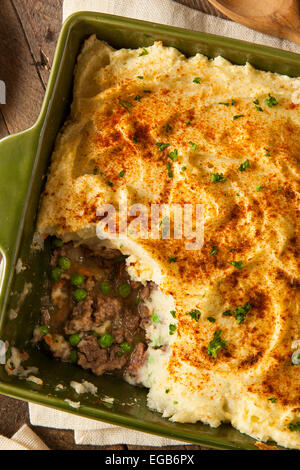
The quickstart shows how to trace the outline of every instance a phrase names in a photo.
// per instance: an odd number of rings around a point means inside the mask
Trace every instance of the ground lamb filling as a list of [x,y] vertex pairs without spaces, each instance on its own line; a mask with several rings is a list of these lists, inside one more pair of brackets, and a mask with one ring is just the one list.
[[125,257],[118,250],[102,247],[96,250],[70,242],[65,244],[55,237],[52,241],[51,266],[49,288],[49,293],[43,300],[40,322],[34,329],[33,340],[37,347],[47,351],[55,358],[63,361],[76,363],[84,369],[89,369],[98,376],[104,373],[119,373],[132,383],[139,383],[138,372],[146,360],[148,339],[145,332],[146,325],[151,321],[149,311],[145,303],[156,286],[152,281],[145,285],[131,280],[126,270]]

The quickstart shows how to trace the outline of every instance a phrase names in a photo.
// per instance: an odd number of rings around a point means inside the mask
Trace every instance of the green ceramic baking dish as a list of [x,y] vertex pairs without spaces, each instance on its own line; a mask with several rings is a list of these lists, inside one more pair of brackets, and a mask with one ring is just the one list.
[[[30,338],[39,314],[40,300],[43,292],[48,260],[47,245],[44,251],[33,254],[30,248],[34,231],[39,197],[57,132],[69,112],[72,90],[72,82],[74,65],[83,40],[93,33],[116,48],[133,48],[150,45],[155,40],[162,40],[165,45],[174,46],[188,56],[200,52],[210,57],[221,55],[234,63],[243,64],[247,61],[258,68],[294,76],[300,76],[300,59],[298,55],[244,42],[167,26],[96,13],[82,12],[73,15],[64,23],[58,42],[51,73],[40,116],[32,128],[0,140],[0,247],[2,255],[0,274],[0,340],[6,340],[11,344],[30,352],[29,364],[39,367],[39,375],[45,381],[42,387],[7,375],[4,366],[0,364],[0,393],[45,405],[61,410],[72,412],[82,416],[117,424],[139,430],[193,443],[221,449],[256,449],[253,439],[241,434],[228,425],[213,429],[205,425],[172,423],[146,408],[146,390],[128,385],[119,378],[110,376],[96,377],[72,365],[56,362],[39,352],[30,350]],[[73,380],[81,381],[82,377],[98,386],[101,395],[96,399],[80,395],[80,409],[71,408],[63,399],[79,401],[73,389],[57,392],[54,387],[59,383],[67,385]],[[32,291],[19,306],[20,295],[23,291],[25,283],[31,283]],[[19,257],[27,268],[17,273],[15,266]],[[10,319],[12,310],[19,309],[16,319]],[[103,400],[106,396],[114,398],[113,404]]]

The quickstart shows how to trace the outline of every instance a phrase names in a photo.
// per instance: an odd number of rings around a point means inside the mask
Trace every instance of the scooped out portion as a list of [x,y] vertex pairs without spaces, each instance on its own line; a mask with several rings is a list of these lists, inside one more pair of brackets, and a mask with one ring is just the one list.
[[76,363],[84,369],[88,369],[97,376],[107,373],[116,373],[125,377],[130,383],[137,384],[141,382],[138,373],[147,358],[147,349],[151,339],[147,337],[146,328],[152,321],[149,309],[146,304],[157,286],[152,282],[142,283],[131,280],[126,270],[126,258],[119,250],[101,247],[97,250],[92,250],[84,245],[76,246],[75,242],[63,243],[59,238],[52,238],[51,268],[48,294],[45,298],[41,313],[40,324],[34,329],[33,340],[36,345],[61,361]]

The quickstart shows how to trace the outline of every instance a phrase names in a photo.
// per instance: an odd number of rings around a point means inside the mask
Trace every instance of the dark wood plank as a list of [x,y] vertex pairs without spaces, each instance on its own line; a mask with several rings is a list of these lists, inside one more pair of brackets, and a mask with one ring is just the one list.
[[16,12],[22,24],[25,36],[29,45],[32,56],[45,87],[48,80],[58,35],[61,28],[62,16],[62,6],[63,0],[42,0],[37,1],[29,0],[12,0]]
[[29,422],[29,418],[28,407],[27,403],[23,401],[12,399],[12,398],[0,395],[0,434],[5,436],[10,437],[23,425]]
[[0,42],[1,46],[0,63],[0,79],[5,81],[7,94],[6,100],[7,104],[0,107],[9,133],[13,133],[26,128],[33,124],[37,117],[39,112],[41,103],[44,93],[44,89],[36,68],[33,63],[33,59],[19,20],[12,4],[9,0],[2,0],[1,5],[1,11],[6,13],[0,15]]

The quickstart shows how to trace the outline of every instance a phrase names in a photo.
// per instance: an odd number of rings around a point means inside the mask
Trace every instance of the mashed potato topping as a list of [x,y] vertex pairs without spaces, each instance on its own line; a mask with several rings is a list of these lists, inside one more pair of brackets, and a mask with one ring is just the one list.
[[128,204],[202,204],[204,208],[204,247],[200,250],[185,250],[185,240],[135,239],[129,235],[122,240],[104,241],[127,255],[128,272],[138,281],[153,280],[161,287],[149,301],[149,308],[162,317],[150,335],[163,336],[164,348],[150,348],[147,363],[140,371],[141,381],[149,388],[148,405],[173,421],[188,422],[201,421],[215,427],[225,420],[241,431],[261,440],[273,439],[282,446],[300,448],[300,364],[292,363],[293,345],[300,337],[299,306],[299,247],[298,243],[299,197],[300,115],[299,99],[300,80],[256,70],[250,65],[236,66],[219,57],[212,61],[199,54],[188,59],[175,49],[157,43],[145,49],[116,51],[92,36],[85,43],[77,64],[71,114],[57,140],[39,215],[37,231],[40,235],[55,234],[67,240],[88,240],[95,237],[98,205],[105,202],[117,205],[120,199]]

